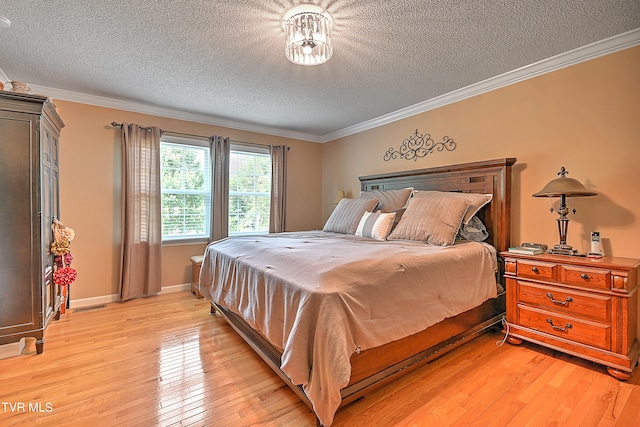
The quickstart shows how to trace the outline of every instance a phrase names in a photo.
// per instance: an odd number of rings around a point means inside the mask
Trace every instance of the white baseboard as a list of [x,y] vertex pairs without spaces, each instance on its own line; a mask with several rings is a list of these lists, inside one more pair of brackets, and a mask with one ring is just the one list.
[[118,297],[117,293],[112,295],[107,295],[103,296],[80,299],[70,299],[69,305],[71,309],[75,308],[91,306],[114,302],[118,301]]
[[[109,303],[118,301],[119,297],[118,294],[112,294],[103,296],[80,299],[70,299],[70,308],[77,308],[97,305]],[[185,291],[189,291],[191,284],[189,283],[184,284],[172,285],[163,287],[159,293],[159,295],[169,293]]]
[[186,284],[181,284],[162,287],[161,292],[158,294],[163,294],[177,292],[186,291],[190,291],[191,285],[191,283],[184,283]]

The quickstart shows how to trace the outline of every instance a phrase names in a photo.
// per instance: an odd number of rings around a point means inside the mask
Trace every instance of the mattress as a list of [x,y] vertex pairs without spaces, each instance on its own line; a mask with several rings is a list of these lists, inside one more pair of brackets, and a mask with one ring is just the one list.
[[340,390],[348,384],[351,372],[350,357],[355,353],[412,335],[447,318],[471,309],[496,296],[496,251],[489,244],[474,242],[458,242],[453,246],[441,247],[413,241],[378,241],[355,236],[318,231],[230,237],[207,245],[202,266],[199,287],[205,297],[237,314],[282,352],[281,369],[294,383],[302,386],[322,424],[330,425],[341,401]]

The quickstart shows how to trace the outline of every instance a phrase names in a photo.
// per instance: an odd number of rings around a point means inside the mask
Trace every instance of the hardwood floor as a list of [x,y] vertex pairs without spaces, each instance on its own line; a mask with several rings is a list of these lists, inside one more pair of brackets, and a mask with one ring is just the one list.
[[[104,308],[79,312],[69,311],[48,328],[44,354],[36,355],[34,342],[29,342],[23,356],[0,360],[0,425],[111,426],[315,426],[315,417],[221,318],[209,314],[207,301],[195,299],[191,293],[182,292],[108,305]],[[620,382],[609,376],[602,366],[529,344],[496,346],[502,335],[497,331],[482,336],[471,342],[393,382],[386,388],[342,408],[336,415],[333,426],[527,426],[556,425],[579,426],[640,426],[640,369],[629,382]]]

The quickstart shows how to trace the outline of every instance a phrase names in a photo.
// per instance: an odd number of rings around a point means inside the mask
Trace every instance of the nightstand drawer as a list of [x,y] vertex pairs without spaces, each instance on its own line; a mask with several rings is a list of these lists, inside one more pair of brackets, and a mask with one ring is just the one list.
[[565,316],[548,311],[520,305],[518,305],[518,323],[523,326],[558,337],[606,350],[610,350],[611,346],[611,329],[610,325],[586,321],[569,316]]
[[562,265],[560,268],[560,280],[565,283],[574,285],[591,287],[601,289],[610,289],[610,282],[611,272],[606,270],[592,269],[576,266]]
[[521,281],[518,281],[518,301],[523,303],[553,310],[559,313],[578,316],[582,318],[587,318],[606,323],[611,323],[611,297],[606,295],[600,295],[568,290],[557,287],[549,286]]
[[526,260],[517,260],[517,275],[520,277],[527,277],[536,279],[549,280],[554,280],[555,278],[554,269],[556,268],[556,264],[530,261]]

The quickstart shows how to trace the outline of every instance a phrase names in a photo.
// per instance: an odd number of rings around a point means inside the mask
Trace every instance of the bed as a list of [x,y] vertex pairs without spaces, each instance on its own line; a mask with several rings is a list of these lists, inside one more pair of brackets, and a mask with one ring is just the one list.
[[[390,380],[439,356],[499,324],[504,313],[504,293],[497,282],[502,276],[502,264],[495,254],[509,247],[511,171],[515,158],[504,159],[361,177],[361,190],[375,201],[366,206],[380,206],[379,194],[390,194],[410,188],[423,196],[445,192],[466,198],[490,195],[491,202],[478,208],[474,216],[483,223],[488,233],[487,243],[460,241],[431,245],[406,239],[401,230],[416,214],[419,203],[412,199],[388,240],[361,237],[364,218],[360,222],[358,232],[335,230],[329,226],[335,215],[328,220],[323,231],[235,237],[210,244],[205,252],[199,284],[200,292],[212,302],[212,312],[218,312],[315,413],[319,424],[330,425],[337,409],[384,385]],[[464,206],[444,205],[439,209],[469,213],[467,201]],[[387,215],[395,219],[396,214],[377,214],[378,220]],[[442,203],[439,198],[421,203]]]

